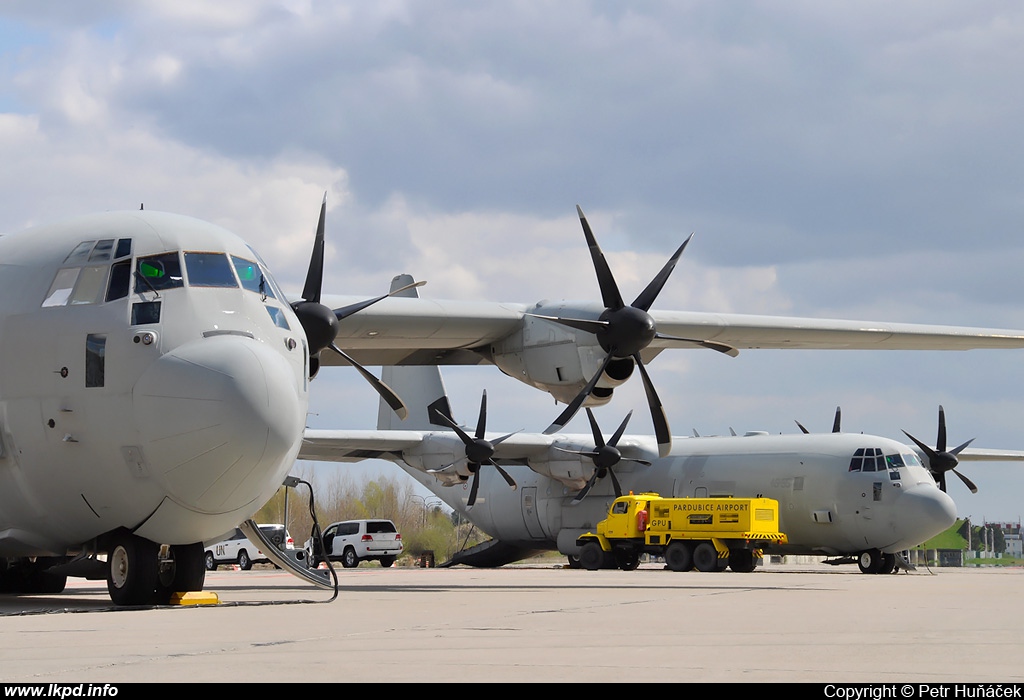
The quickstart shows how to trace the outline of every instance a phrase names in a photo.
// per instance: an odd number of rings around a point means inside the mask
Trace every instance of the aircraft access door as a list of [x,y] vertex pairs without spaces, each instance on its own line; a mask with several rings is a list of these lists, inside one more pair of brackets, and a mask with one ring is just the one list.
[[538,539],[543,539],[547,537],[540,520],[537,498],[537,486],[521,487],[522,494],[521,498],[522,512],[525,526],[531,538]]

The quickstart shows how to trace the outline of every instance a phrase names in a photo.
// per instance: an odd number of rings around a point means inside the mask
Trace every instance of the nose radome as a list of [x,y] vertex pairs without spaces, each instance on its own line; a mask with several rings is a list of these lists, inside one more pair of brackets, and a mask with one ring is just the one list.
[[905,492],[899,505],[899,509],[908,525],[915,533],[915,541],[911,546],[915,546],[946,530],[955,523],[957,515],[957,506],[948,494],[931,485],[921,485]]
[[161,483],[170,497],[184,507],[203,513],[224,513],[234,511],[264,496],[269,497],[281,482],[299,449],[305,417],[299,394],[301,382],[286,359],[255,340],[232,336],[221,336],[195,341],[177,348],[161,357],[143,376],[134,388],[135,417],[141,437],[143,458],[147,474]]

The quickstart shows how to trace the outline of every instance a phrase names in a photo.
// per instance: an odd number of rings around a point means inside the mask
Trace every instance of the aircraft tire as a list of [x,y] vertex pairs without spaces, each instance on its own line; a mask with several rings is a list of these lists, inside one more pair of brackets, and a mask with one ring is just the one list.
[[392,566],[395,561],[395,557],[384,557],[379,560],[382,567],[387,568]]
[[858,558],[858,566],[861,572],[865,574],[876,574],[881,571],[883,564],[883,554],[877,549],[870,549],[861,553]]
[[670,570],[680,572],[689,571],[693,569],[693,558],[692,551],[688,543],[681,541],[677,541],[669,544],[665,551],[665,559],[666,565]]
[[896,555],[892,553],[882,553],[881,558],[881,563],[878,574],[891,574],[895,570],[896,564]]
[[567,555],[568,568],[573,569],[577,569],[581,568],[580,559],[579,555],[571,555]]
[[699,571],[706,572],[710,572],[718,570],[718,553],[714,545],[710,542],[701,542],[695,548],[693,554],[693,559],[694,565]]
[[107,584],[109,597],[117,605],[127,606],[136,605],[148,605],[153,603],[159,574],[158,545],[148,540],[125,531],[120,531],[113,536],[108,553],[108,565]]
[[205,582],[206,566],[206,560],[202,543],[197,543],[190,545],[171,545],[171,561],[169,567],[159,569],[155,598],[157,604],[165,605],[169,603],[173,594],[177,592],[189,592],[202,591]]
[[595,541],[587,542],[581,549],[580,554],[580,565],[588,571],[594,571],[598,570],[602,567],[604,560],[604,553],[599,543]]

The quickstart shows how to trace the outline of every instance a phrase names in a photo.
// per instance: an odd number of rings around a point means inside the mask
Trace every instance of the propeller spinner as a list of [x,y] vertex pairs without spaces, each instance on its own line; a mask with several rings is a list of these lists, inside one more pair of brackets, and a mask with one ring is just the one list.
[[575,415],[594,390],[601,377],[614,359],[632,358],[640,372],[651,413],[661,456],[667,456],[671,443],[671,434],[661,401],[643,363],[640,353],[656,338],[699,345],[733,356],[739,354],[735,348],[721,343],[697,339],[673,337],[658,333],[655,321],[648,312],[673,270],[684,249],[692,238],[692,233],[675,252],[662,269],[630,305],[624,304],[613,275],[581,208],[576,206],[595,268],[605,310],[597,320],[544,316],[538,317],[580,330],[594,333],[606,356],[599,369],[582,390],[543,433],[551,434],[561,430]]

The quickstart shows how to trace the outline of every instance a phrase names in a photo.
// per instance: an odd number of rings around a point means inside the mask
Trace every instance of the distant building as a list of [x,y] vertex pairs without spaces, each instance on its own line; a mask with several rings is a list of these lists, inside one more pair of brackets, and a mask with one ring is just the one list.
[[1015,523],[1009,522],[986,523],[987,526],[998,528],[1002,533],[1005,544],[1005,551],[1002,556],[1014,558],[1024,558],[1024,542],[1022,542],[1021,521]]

